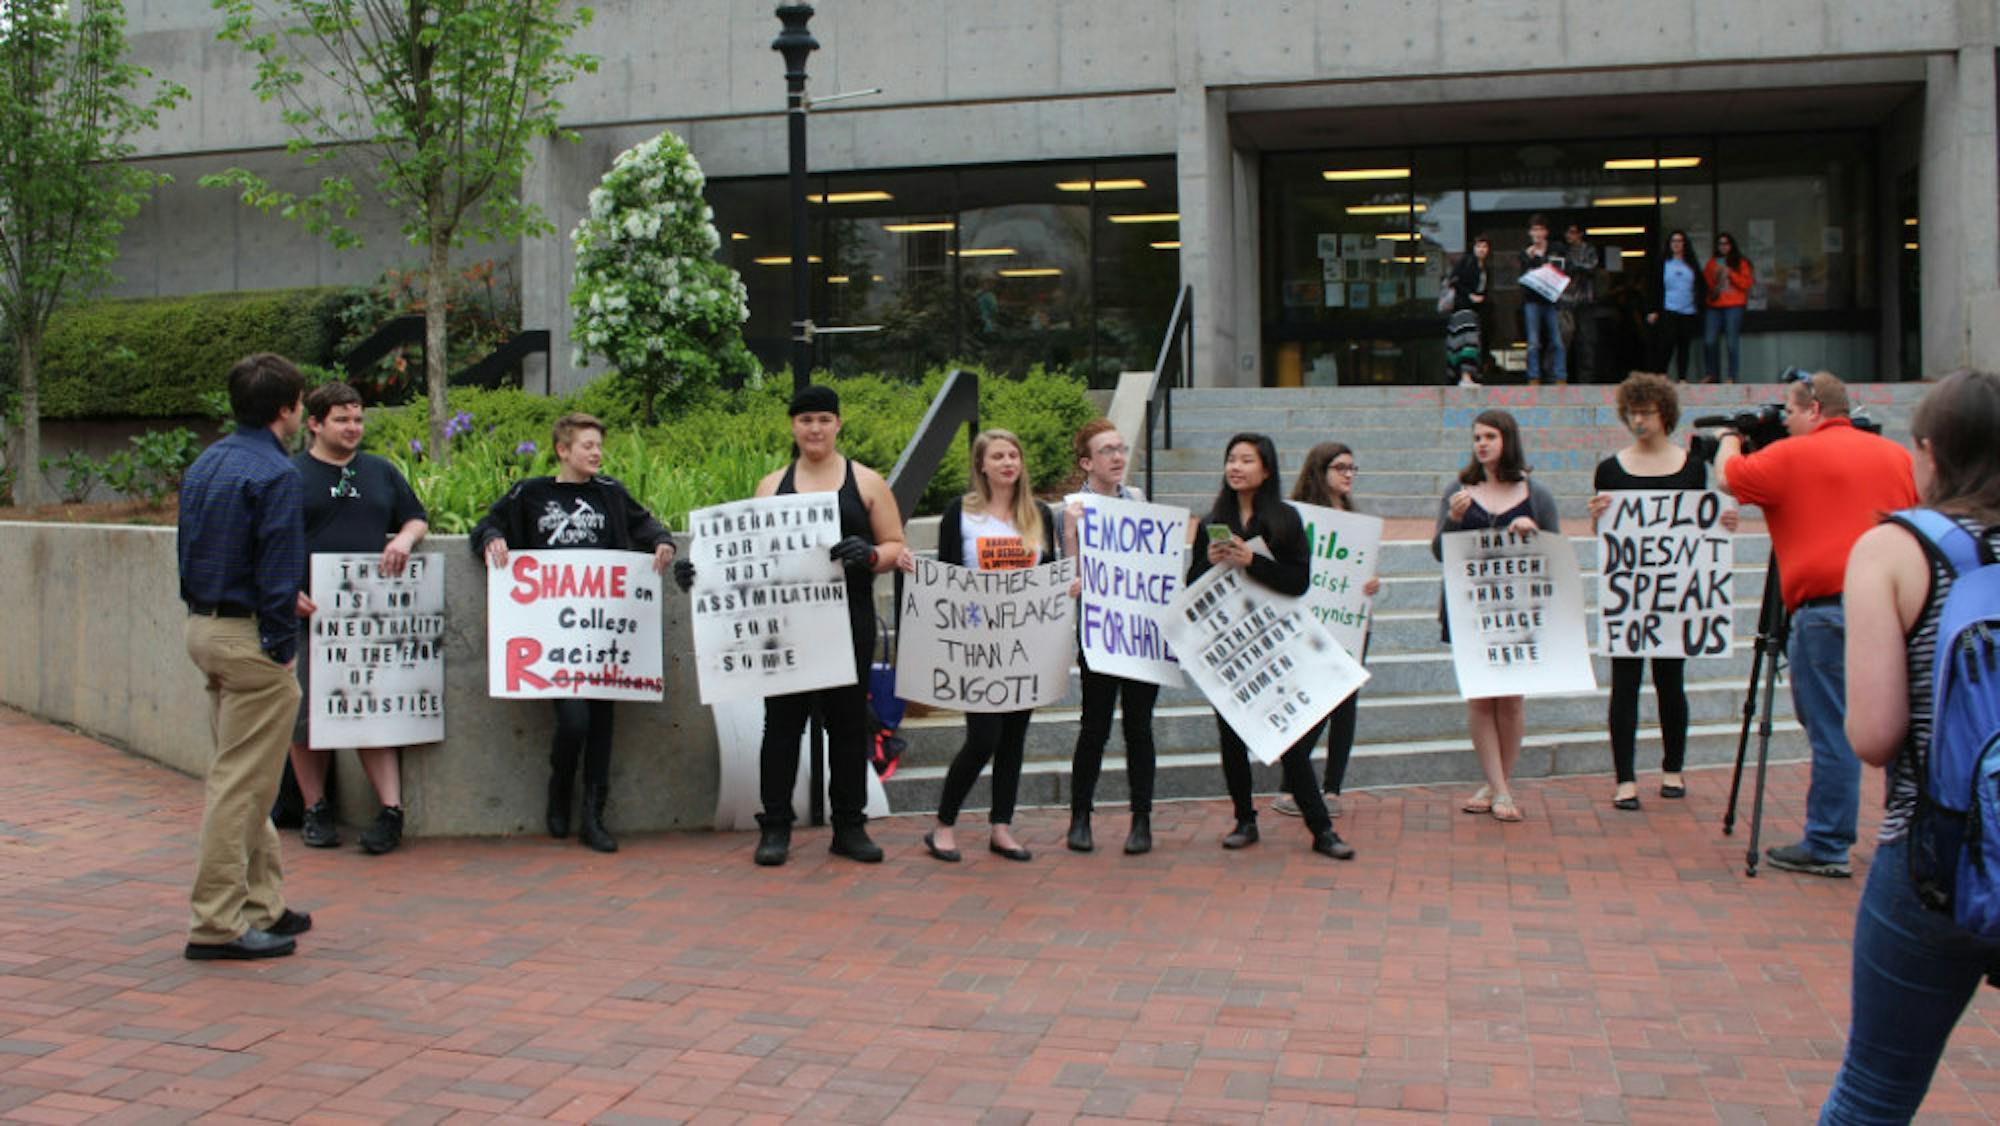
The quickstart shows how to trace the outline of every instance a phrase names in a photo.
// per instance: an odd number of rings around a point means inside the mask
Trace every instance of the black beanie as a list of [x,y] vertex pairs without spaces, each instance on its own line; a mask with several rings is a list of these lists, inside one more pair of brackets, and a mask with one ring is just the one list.
[[825,385],[810,384],[796,392],[790,403],[788,414],[794,417],[802,413],[817,412],[831,413],[838,416],[840,412],[839,396],[835,390]]

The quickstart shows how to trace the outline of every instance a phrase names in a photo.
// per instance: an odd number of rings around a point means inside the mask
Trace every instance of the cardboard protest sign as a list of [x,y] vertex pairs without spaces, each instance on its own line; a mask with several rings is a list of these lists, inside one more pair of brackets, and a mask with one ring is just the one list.
[[1557,695],[1592,691],[1596,688],[1585,628],[1580,572],[1570,542],[1559,533],[1544,532],[1522,535],[1499,528],[1447,533],[1442,539],[1445,596],[1460,694],[1468,700],[1501,696]]
[[1168,640],[1183,657],[1182,667],[1258,760],[1272,764],[1369,678],[1369,674],[1319,626],[1303,602],[1263,588],[1235,567],[1215,567],[1179,593],[1167,610]]
[[1571,283],[1570,277],[1551,263],[1530,271],[1520,278],[1520,285],[1524,288],[1532,291],[1549,302],[1556,302]]
[[659,701],[664,695],[664,678],[659,575],[652,570],[652,555],[628,551],[562,549],[511,551],[506,568],[488,574],[488,641],[489,695],[495,698],[585,698]]
[[1303,599],[1317,622],[1353,656],[1362,654],[1372,616],[1372,599],[1361,592],[1368,581],[1376,577],[1383,521],[1378,517],[1327,507],[1290,501],[1301,517],[1311,548],[1311,586]]
[[1163,613],[1179,588],[1186,564],[1186,539],[1189,516],[1184,509],[1093,495],[1082,498],[1083,509],[1077,528],[1082,593],[1079,606],[1082,651],[1091,671],[1171,687],[1181,684],[1179,665],[1162,629]]
[[919,556],[914,574],[905,577],[899,623],[896,695],[904,700],[969,712],[1012,712],[1054,704],[1065,698],[1075,654],[1075,603],[1068,590],[1076,574],[1076,559],[1069,558],[1031,568],[980,572]]
[[311,556],[310,595],[316,606],[307,628],[309,746],[316,748],[396,747],[442,741],[444,734],[443,710],[445,597],[443,561],[435,554],[411,555],[401,574],[391,577],[381,572],[378,554],[315,554]]
[[1733,538],[1721,523],[1724,499],[1712,490],[1610,491],[1611,506],[1600,520],[1599,636],[1602,652],[1611,657],[1699,657],[1728,655],[1733,632]]
[[821,493],[758,498],[697,510],[688,517],[693,537],[688,553],[697,570],[690,605],[701,701],[780,695],[854,684],[857,680],[847,588],[840,564],[828,552],[840,538],[837,494]]

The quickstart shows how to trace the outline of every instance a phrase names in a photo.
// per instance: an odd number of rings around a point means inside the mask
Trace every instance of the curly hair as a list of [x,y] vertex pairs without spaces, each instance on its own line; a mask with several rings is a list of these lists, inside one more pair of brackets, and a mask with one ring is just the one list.
[[1664,431],[1671,433],[1676,426],[1679,416],[1679,404],[1675,384],[1663,374],[1634,371],[1618,386],[1616,401],[1618,415],[1621,421],[1628,421],[1633,412],[1651,407],[1657,411]]

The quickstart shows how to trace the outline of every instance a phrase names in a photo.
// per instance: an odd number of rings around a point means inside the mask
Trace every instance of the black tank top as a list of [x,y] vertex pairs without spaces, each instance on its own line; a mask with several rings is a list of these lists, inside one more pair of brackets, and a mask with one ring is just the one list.
[[[864,569],[848,569],[846,574],[850,620],[853,631],[858,675],[865,677],[875,642],[874,572]],[[860,493],[852,459],[845,459],[844,480],[836,492],[841,537],[860,536],[872,545],[876,543],[867,506]],[[797,463],[795,459],[786,469],[776,490],[776,495],[792,495],[797,493],[795,474]]]

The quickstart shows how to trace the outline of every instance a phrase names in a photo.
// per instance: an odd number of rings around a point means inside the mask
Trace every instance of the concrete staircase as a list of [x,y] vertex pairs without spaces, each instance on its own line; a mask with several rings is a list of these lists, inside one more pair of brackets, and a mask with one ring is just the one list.
[[[1519,419],[1537,478],[1551,486],[1567,519],[1580,524],[1595,462],[1624,441],[1607,387],[1389,388],[1182,391],[1174,399],[1174,449],[1160,451],[1154,482],[1158,501],[1205,511],[1219,482],[1223,445],[1234,432],[1262,430],[1277,441],[1287,489],[1310,444],[1335,436],[1357,449],[1360,507],[1384,516],[1423,518],[1385,546],[1368,668],[1374,677],[1363,690],[1349,788],[1418,783],[1473,782],[1478,776],[1448,651],[1440,642],[1437,622],[1440,582],[1427,540],[1438,497],[1467,456],[1471,418],[1489,405],[1506,407]],[[1687,682],[1692,720],[1688,761],[1693,765],[1731,762],[1735,753],[1769,546],[1760,528],[1737,536],[1736,633],[1730,656],[1691,662]],[[1605,723],[1610,668],[1601,656],[1594,661],[1600,689],[1587,695],[1530,699],[1519,778],[1611,771]],[[1222,796],[1213,711],[1191,686],[1163,691],[1153,726],[1160,756],[1156,794],[1163,799]],[[902,766],[887,785],[893,809],[913,812],[934,809],[946,767],[962,740],[961,716],[941,714],[906,720],[901,732],[910,745]],[[1030,730],[1021,799],[1023,805],[1067,805],[1080,699],[1074,685],[1063,705],[1038,711]],[[1762,386],[1684,388],[1683,419],[1775,400],[1779,388]],[[1899,441],[1922,385],[1855,387],[1856,395]],[[1121,738],[1114,730],[1097,796],[1099,807],[1116,808],[1127,796]],[[1804,735],[1791,718],[1789,694],[1777,693],[1774,759],[1803,757]],[[1639,761],[1642,771],[1657,769],[1659,748],[1650,688],[1642,697]],[[1576,535],[1573,539],[1583,569],[1593,639],[1596,540]],[[1257,767],[1260,793],[1277,789],[1277,771]],[[985,807],[988,782],[983,778],[968,805]]]

